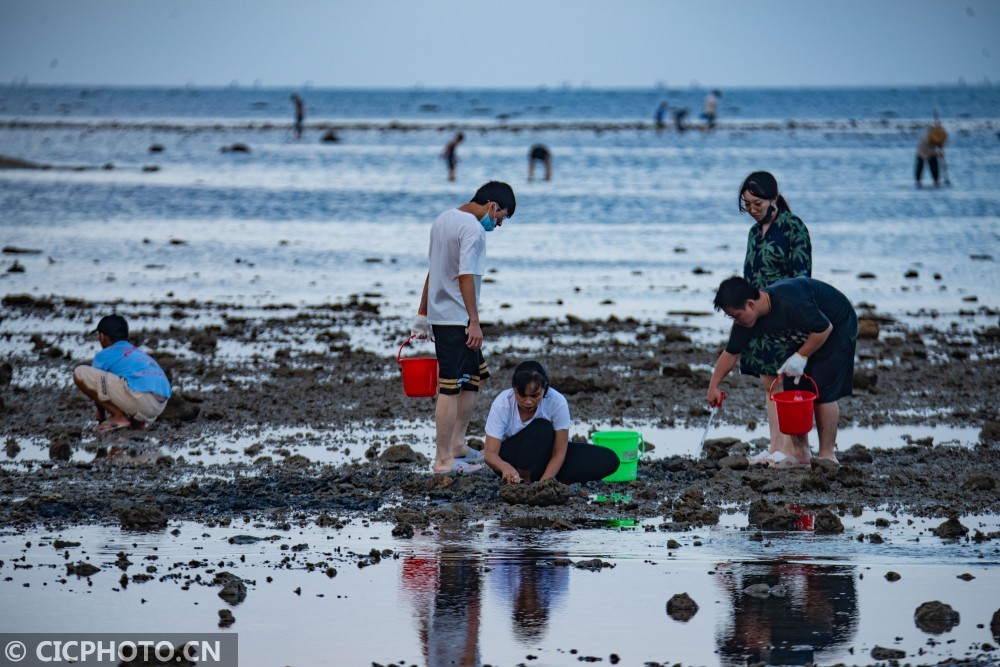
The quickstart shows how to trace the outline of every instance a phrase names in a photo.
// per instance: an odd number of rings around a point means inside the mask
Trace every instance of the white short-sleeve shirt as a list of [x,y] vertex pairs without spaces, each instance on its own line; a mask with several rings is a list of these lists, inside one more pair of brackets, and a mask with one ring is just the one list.
[[553,425],[555,431],[568,430],[570,425],[570,414],[567,401],[564,396],[554,389],[550,388],[542,399],[532,419],[525,421],[521,421],[517,407],[513,388],[509,388],[498,395],[494,400],[490,409],[485,428],[486,435],[496,438],[503,441],[519,432],[535,419],[541,418],[549,420]]
[[469,317],[459,286],[459,275],[474,275],[476,303],[478,309],[482,278],[485,272],[486,256],[486,233],[479,221],[472,214],[456,209],[450,209],[440,214],[431,227],[429,248],[428,323],[442,325],[468,325]]

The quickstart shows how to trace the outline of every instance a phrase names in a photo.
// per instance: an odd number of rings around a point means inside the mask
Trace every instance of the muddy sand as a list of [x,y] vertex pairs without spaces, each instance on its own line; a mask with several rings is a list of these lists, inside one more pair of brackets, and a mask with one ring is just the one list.
[[[995,393],[1000,381],[997,326],[923,328],[867,312],[858,351],[854,396],[841,401],[841,426],[873,428],[890,424],[934,425],[979,428],[979,444],[969,447],[914,440],[902,447],[879,449],[866,442],[839,442],[840,468],[812,465],[783,471],[748,465],[747,458],[765,436],[762,389],[755,378],[730,376],[719,423],[755,427],[750,439],[709,439],[703,459],[670,455],[670,442],[652,442],[658,451],[640,463],[636,482],[596,483],[502,493],[499,479],[489,470],[454,478],[430,473],[430,442],[413,442],[398,434],[399,424],[432,425],[433,402],[404,396],[394,354],[408,324],[378,315],[378,305],[361,300],[321,307],[276,307],[251,313],[240,307],[185,302],[115,303],[133,325],[134,339],[154,355],[171,377],[176,395],[151,430],[93,434],[93,409],[71,383],[72,367],[90,361],[98,346],[87,333],[112,306],[68,299],[7,296],[3,317],[26,333],[5,333],[8,360],[0,369],[4,441],[10,461],[22,447],[48,448],[48,457],[0,466],[0,526],[95,523],[156,530],[175,520],[218,522],[250,517],[282,522],[314,517],[318,524],[359,517],[392,523],[400,536],[426,524],[531,517],[560,529],[611,516],[662,517],[661,531],[715,524],[721,511],[751,511],[751,526],[781,528],[784,503],[832,511],[826,524],[836,530],[836,515],[874,508],[934,518],[959,517],[959,525],[942,528],[963,536],[962,516],[1000,513],[1000,424]],[[507,386],[512,368],[525,358],[540,358],[571,405],[573,439],[584,439],[594,423],[702,427],[708,417],[703,395],[722,340],[699,342],[699,316],[669,324],[620,319],[589,321],[569,317],[486,326],[488,360],[493,370],[469,432],[476,445],[492,396]],[[318,452],[340,448],[346,462],[337,465],[312,461],[306,448],[293,454],[280,442],[235,440],[249,426],[309,430],[306,442]],[[191,460],[190,451],[207,443],[230,456],[210,465]],[[631,496],[623,503],[593,503],[594,495],[616,492]],[[351,443],[331,445],[322,434],[358,433]],[[155,456],[146,458],[119,455],[145,446],[155,440]],[[971,530],[969,538],[997,538]],[[545,352],[526,350],[531,340]]]

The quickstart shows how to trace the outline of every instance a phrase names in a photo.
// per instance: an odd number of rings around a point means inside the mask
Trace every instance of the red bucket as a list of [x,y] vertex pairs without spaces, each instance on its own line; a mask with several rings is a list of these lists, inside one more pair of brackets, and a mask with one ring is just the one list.
[[404,392],[407,397],[436,397],[438,385],[438,360],[434,357],[421,357],[401,358],[401,354],[405,346],[415,337],[411,335],[401,346],[397,355],[397,362],[400,366],[402,374]]
[[813,424],[814,401],[818,396],[818,387],[813,379],[807,375],[802,375],[814,385],[816,392],[797,390],[790,390],[773,393],[775,383],[784,376],[780,375],[773,381],[769,391],[769,397],[776,403],[778,427],[781,433],[789,435],[805,435],[811,431]]

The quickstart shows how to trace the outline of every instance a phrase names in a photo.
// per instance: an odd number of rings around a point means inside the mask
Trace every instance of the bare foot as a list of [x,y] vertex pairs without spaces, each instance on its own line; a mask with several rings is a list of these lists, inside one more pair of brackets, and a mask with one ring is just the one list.
[[112,419],[108,419],[103,421],[96,426],[94,430],[97,432],[105,432],[128,428],[130,424],[128,420],[120,421]]

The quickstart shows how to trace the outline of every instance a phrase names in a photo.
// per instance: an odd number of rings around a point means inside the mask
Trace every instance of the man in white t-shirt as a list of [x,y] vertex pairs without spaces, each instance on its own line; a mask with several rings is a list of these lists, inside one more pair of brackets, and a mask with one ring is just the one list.
[[704,101],[702,117],[707,121],[707,129],[710,131],[715,129],[719,96],[721,98],[721,92],[717,90],[712,90],[706,97]]
[[491,181],[479,188],[470,202],[440,214],[431,227],[429,250],[429,268],[412,333],[421,338],[432,337],[439,364],[438,393],[435,412],[436,430],[436,452],[432,470],[439,473],[471,472],[479,469],[482,454],[468,448],[465,438],[467,429],[477,401],[480,383],[489,377],[489,370],[482,353],[483,336],[478,311],[480,290],[485,269],[486,235],[514,214],[516,203],[512,188],[506,183]]

